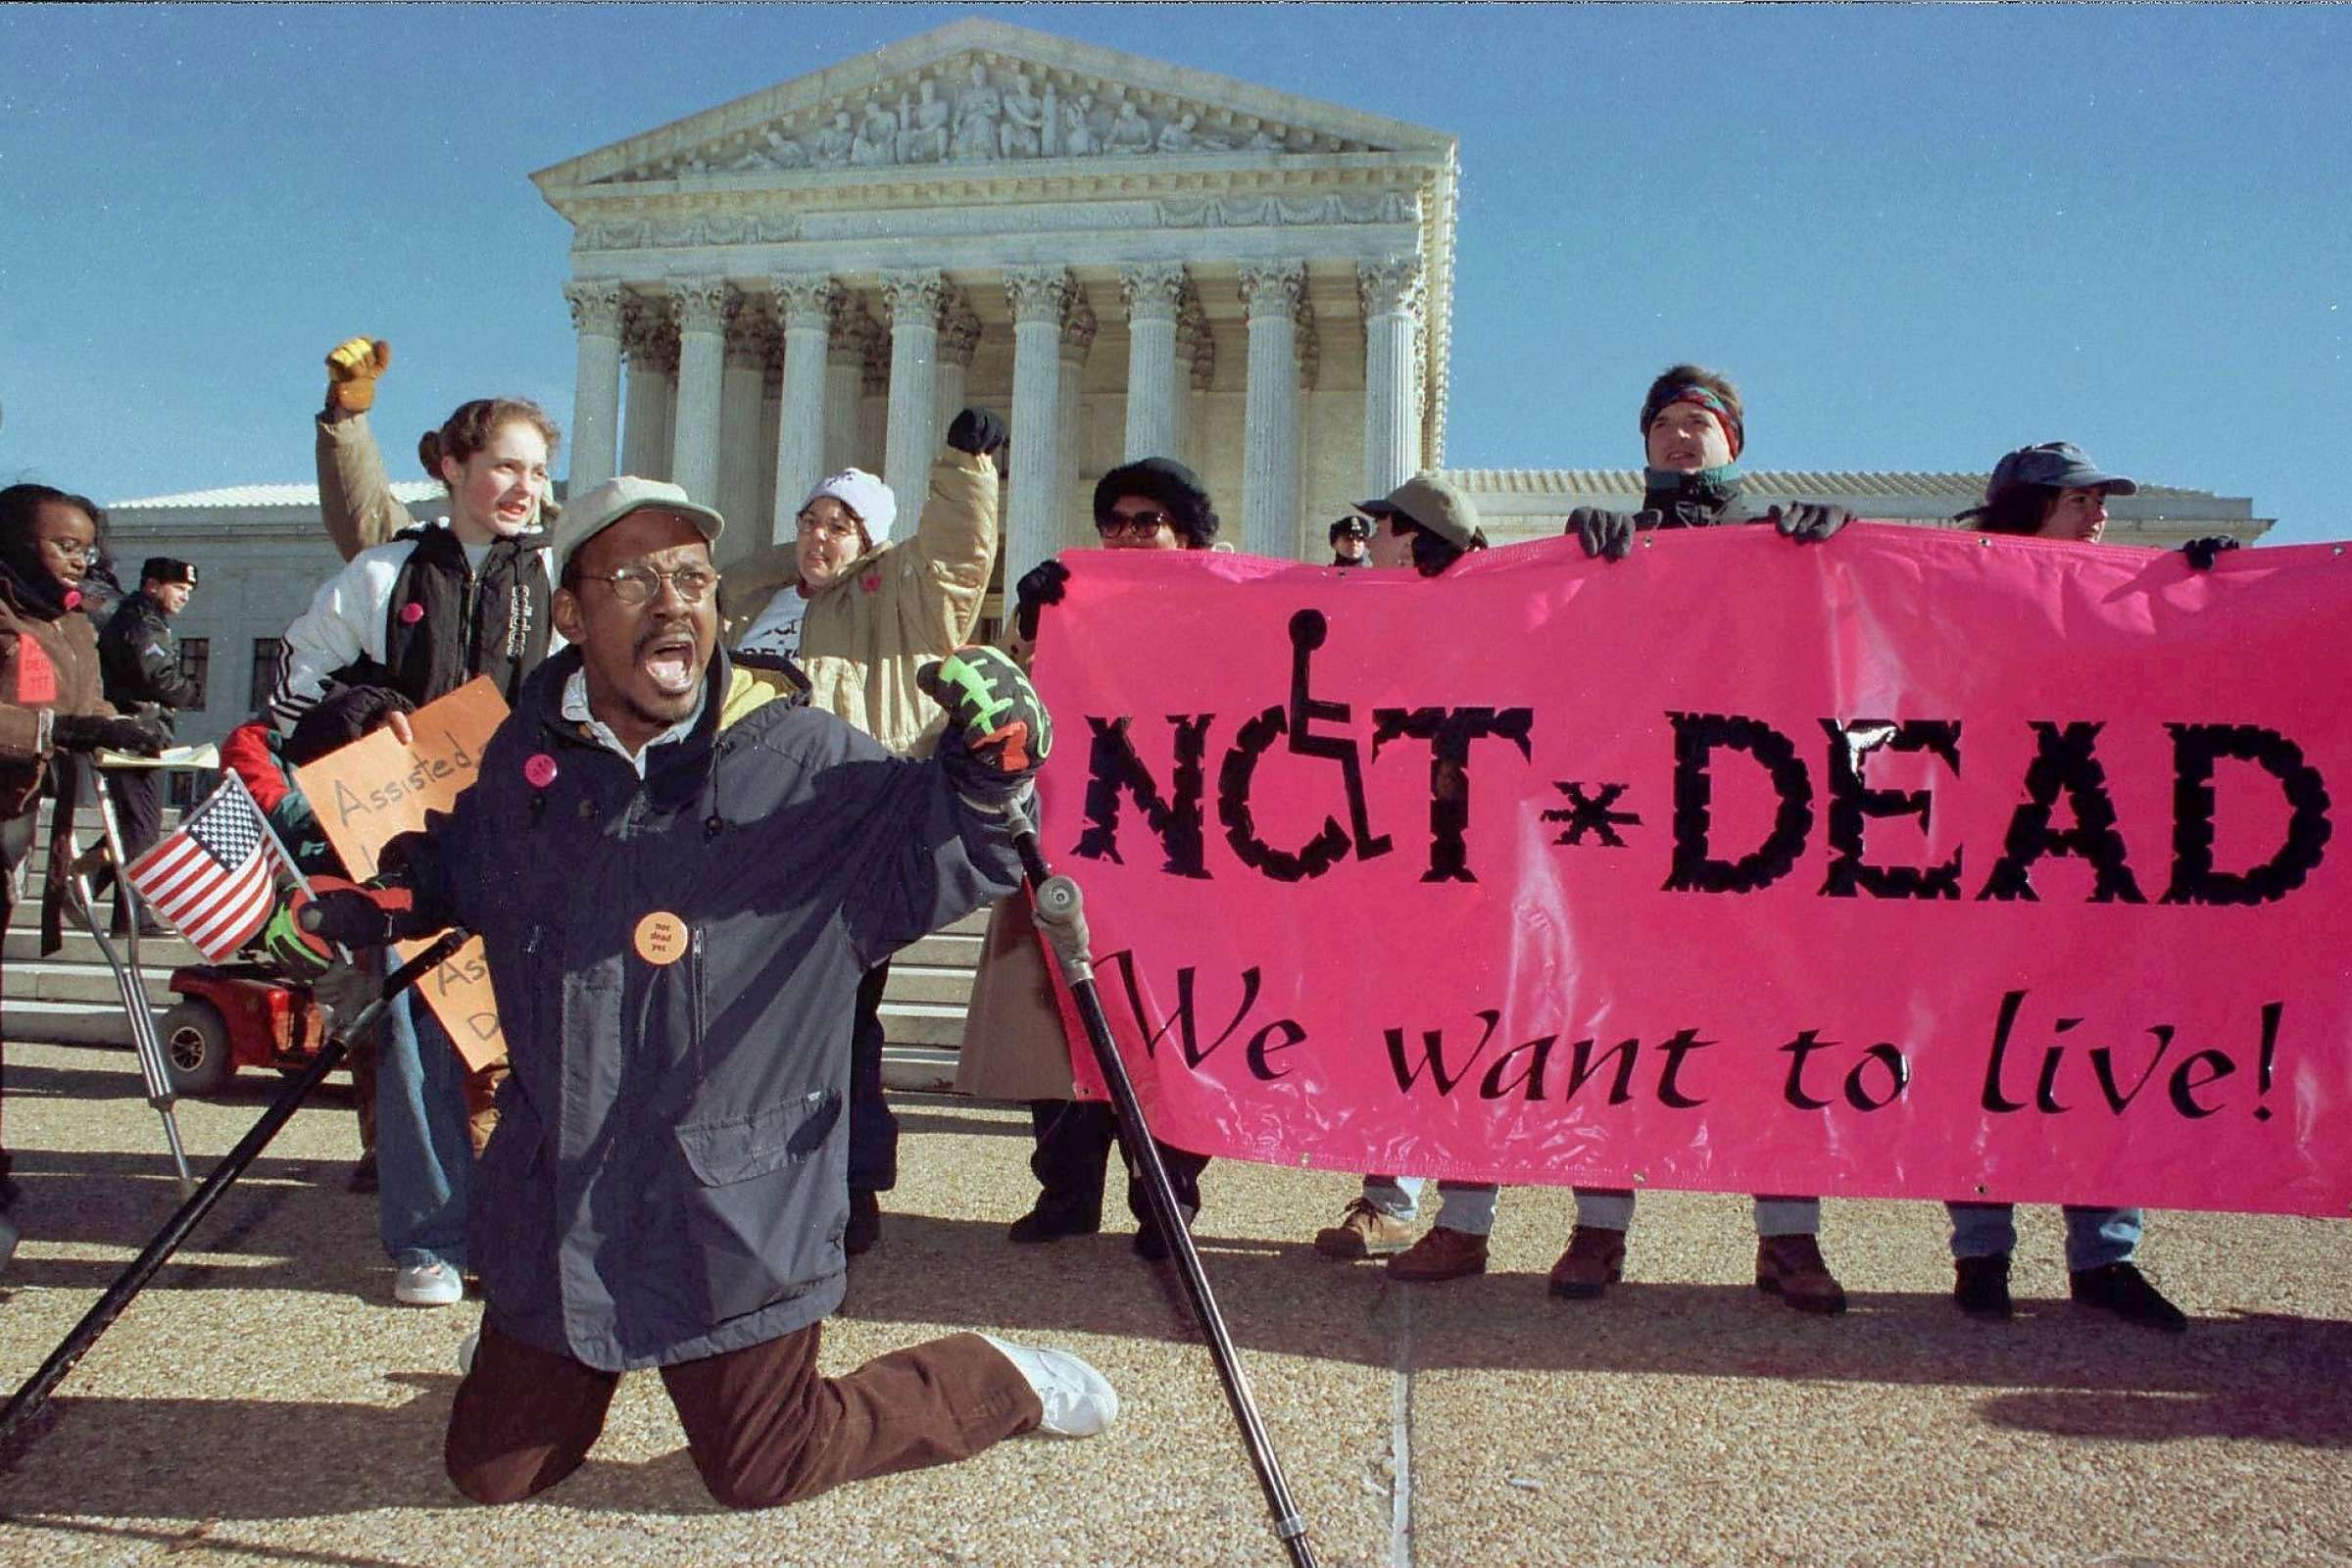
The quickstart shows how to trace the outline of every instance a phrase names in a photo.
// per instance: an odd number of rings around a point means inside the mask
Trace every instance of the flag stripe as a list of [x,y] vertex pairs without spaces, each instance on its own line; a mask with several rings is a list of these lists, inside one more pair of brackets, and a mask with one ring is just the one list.
[[190,812],[174,832],[130,865],[125,876],[144,900],[213,962],[227,959],[262,927],[276,903],[275,870],[293,871],[292,864],[241,781],[231,772],[209,799]]

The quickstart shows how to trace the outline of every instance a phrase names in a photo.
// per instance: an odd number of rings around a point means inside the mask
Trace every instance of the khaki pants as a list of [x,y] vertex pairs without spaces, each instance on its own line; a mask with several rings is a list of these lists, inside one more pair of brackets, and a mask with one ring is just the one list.
[[[957,1334],[875,1358],[843,1379],[825,1378],[815,1370],[821,1324],[751,1347],[659,1369],[687,1435],[690,1456],[714,1499],[731,1508],[760,1508],[800,1500],[847,1481],[966,1459],[999,1441],[1035,1428],[1044,1416],[1037,1396],[1012,1362],[976,1334]],[[618,1376],[514,1339],[485,1315],[475,1360],[457,1391],[445,1444],[447,1472],[462,1493],[481,1502],[514,1502],[554,1486],[579,1466],[600,1434]]]

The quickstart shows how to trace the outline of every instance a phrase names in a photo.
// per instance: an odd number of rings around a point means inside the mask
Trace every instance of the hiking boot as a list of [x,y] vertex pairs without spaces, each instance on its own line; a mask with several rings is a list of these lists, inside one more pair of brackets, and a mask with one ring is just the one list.
[[872,1191],[852,1188],[849,1194],[850,1201],[849,1216],[842,1243],[846,1255],[859,1255],[871,1249],[879,1239],[881,1215],[877,1194]]
[[1385,1266],[1393,1279],[1412,1283],[1435,1283],[1484,1273],[1488,1265],[1489,1237],[1435,1225],[1410,1248],[1391,1257]]
[[1777,1295],[1795,1310],[1820,1314],[1839,1314],[1847,1308],[1844,1292],[1829,1270],[1813,1234],[1798,1234],[1759,1238],[1755,1281],[1758,1290]]
[[421,1306],[439,1306],[455,1304],[463,1299],[465,1291],[463,1277],[458,1269],[441,1260],[429,1258],[424,1261],[400,1266],[396,1276],[395,1297],[402,1304]]
[[1317,1252],[1328,1257],[1352,1260],[1400,1252],[1411,1245],[1413,1234],[1412,1222],[1389,1215],[1361,1196],[1348,1205],[1339,1224],[1319,1230],[1312,1243]]
[[2126,1321],[2172,1333],[2185,1332],[2189,1318],[2159,1292],[2132,1262],[2118,1262],[2070,1273],[2070,1295],[2077,1304],[2112,1312]]
[[[1170,1252],[1170,1246],[1154,1219],[1147,1217],[1140,1220],[1132,1244],[1133,1250],[1138,1256],[1148,1261],[1157,1262],[1166,1259]],[[1199,1210],[1191,1206],[1179,1204],[1188,1231]]]
[[1014,1222],[1006,1234],[1009,1242],[1024,1245],[1049,1243],[1072,1236],[1096,1234],[1101,1228],[1100,1205],[1077,1206],[1041,1198],[1031,1211]]
[[1119,1402],[1114,1390],[1101,1372],[1072,1352],[1018,1345],[984,1333],[982,1338],[1011,1362],[1038,1395],[1044,1414],[1036,1431],[1054,1437],[1080,1438],[1096,1436],[1107,1428],[1117,1416]]
[[1549,1273],[1549,1294],[1566,1298],[1581,1299],[1601,1297],[1607,1286],[1621,1280],[1625,1249],[1625,1231],[1579,1225],[1573,1231],[1569,1245]]
[[1989,1320],[2007,1320],[2013,1316],[2013,1305],[2009,1288],[2011,1257],[2005,1253],[1955,1259],[1955,1284],[1951,1297],[1958,1307],[1969,1316]]

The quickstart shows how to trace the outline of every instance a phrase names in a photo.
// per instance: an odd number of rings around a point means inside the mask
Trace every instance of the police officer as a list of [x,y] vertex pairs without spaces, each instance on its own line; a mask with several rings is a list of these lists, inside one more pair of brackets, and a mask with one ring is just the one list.
[[1329,539],[1333,554],[1332,564],[1336,566],[1355,566],[1369,564],[1368,546],[1372,533],[1372,523],[1360,511],[1351,513],[1332,523],[1329,530]]
[[[170,618],[184,610],[197,584],[198,568],[190,563],[158,556],[143,563],[139,590],[125,597],[106,623],[100,641],[100,662],[105,697],[120,711],[128,713],[159,709],[167,733],[171,730],[170,710],[200,707],[204,693],[181,667]],[[153,846],[160,833],[161,778],[152,769],[119,769],[103,774],[116,806],[126,863]],[[119,884],[112,932],[122,936],[128,929],[129,903]],[[141,935],[163,935],[161,923],[142,910]]]

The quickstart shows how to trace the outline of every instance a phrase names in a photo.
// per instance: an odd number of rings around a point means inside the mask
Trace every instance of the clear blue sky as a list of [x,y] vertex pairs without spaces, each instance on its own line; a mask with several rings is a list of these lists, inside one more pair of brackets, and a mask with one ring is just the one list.
[[[991,11],[1022,24],[1454,132],[1463,170],[1447,461],[1457,466],[1633,466],[1639,392],[1658,368],[1685,356],[1730,368],[1746,389],[1752,466],[1982,469],[2009,446],[2065,436],[2119,471],[2253,498],[2281,541],[2352,536],[2339,468],[2352,423],[2352,11],[2337,8],[1500,7],[1486,9],[1185,6]],[[310,475],[309,429],[324,348],[355,330],[392,338],[400,357],[380,409],[388,429],[423,429],[460,397],[494,388],[535,395],[568,417],[574,344],[562,298],[568,230],[526,180],[531,171],[973,12],[940,8],[43,8],[0,7],[0,481],[33,476],[107,498]]]

